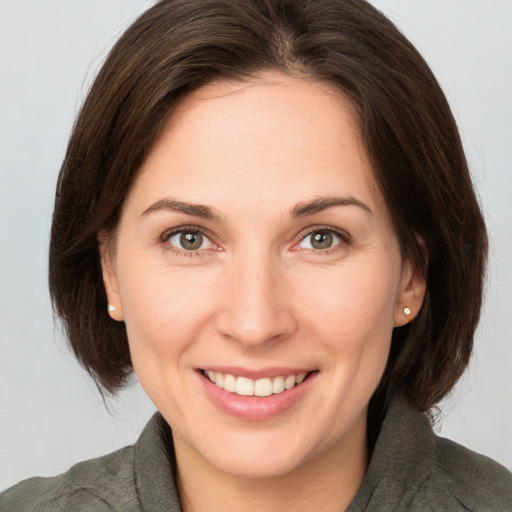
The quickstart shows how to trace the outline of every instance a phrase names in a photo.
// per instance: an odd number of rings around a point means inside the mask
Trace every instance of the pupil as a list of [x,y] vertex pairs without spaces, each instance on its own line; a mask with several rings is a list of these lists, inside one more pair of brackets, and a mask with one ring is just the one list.
[[312,246],[316,249],[324,249],[328,248],[332,246],[333,238],[332,234],[328,232],[316,232],[312,238]]
[[196,250],[200,248],[202,244],[202,234],[198,232],[192,233],[183,233],[180,238],[180,243],[183,248],[187,250]]

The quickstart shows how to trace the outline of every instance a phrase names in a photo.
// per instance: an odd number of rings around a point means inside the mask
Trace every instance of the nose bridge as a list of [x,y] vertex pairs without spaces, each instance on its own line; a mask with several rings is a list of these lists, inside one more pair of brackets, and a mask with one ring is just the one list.
[[224,309],[219,320],[219,328],[222,333],[236,340],[242,344],[255,346],[291,333],[294,326],[293,314],[284,296],[283,290],[284,282],[279,258],[273,255],[270,250],[265,250],[253,244],[245,247],[233,255],[230,265]]

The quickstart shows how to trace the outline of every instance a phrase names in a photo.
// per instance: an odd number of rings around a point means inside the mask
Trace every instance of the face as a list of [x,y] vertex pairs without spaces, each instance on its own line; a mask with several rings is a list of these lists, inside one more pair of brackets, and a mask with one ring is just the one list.
[[[109,302],[117,307],[112,318],[125,322],[135,371],[143,387],[173,429],[176,450],[228,474],[259,477],[283,475],[333,455],[349,457],[364,450],[367,405],[383,373],[387,361],[393,327],[407,322],[420,307],[423,291],[421,277],[403,260],[387,209],[360,141],[357,125],[348,101],[325,85],[278,75],[265,75],[248,83],[220,82],[205,86],[184,100],[171,117],[161,137],[145,163],[125,203],[115,239],[102,247],[104,275]],[[407,305],[413,313],[409,318],[402,311]]]

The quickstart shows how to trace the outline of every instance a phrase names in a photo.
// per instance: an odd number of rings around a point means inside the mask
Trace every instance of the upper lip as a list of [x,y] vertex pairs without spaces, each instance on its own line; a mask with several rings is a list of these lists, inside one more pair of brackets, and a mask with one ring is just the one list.
[[209,371],[232,375],[236,377],[246,377],[255,380],[263,378],[272,378],[280,376],[285,377],[292,375],[298,375],[302,373],[309,373],[315,370],[296,367],[297,368],[283,367],[272,367],[256,369],[252,368],[253,369],[239,367],[223,366],[205,366],[197,369],[204,371]]

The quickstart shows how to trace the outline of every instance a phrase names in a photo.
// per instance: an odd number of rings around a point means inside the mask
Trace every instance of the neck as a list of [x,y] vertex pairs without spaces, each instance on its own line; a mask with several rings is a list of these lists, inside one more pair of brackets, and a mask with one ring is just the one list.
[[183,512],[226,512],[253,512],[257,511],[276,512],[284,510],[293,510],[297,512],[320,510],[324,512],[338,512],[346,509],[357,493],[362,483],[367,468],[366,441],[366,428],[359,429],[356,434],[328,451],[306,461],[298,467],[286,474],[264,478],[254,478],[242,477],[221,472],[210,464],[179,438],[174,439],[177,463],[177,480]]

